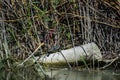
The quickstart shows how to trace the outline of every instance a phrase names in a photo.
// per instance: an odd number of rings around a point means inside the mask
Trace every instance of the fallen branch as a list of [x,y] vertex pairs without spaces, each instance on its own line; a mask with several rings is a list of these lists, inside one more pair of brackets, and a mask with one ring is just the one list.
[[108,67],[120,57],[115,57],[117,58],[112,59],[112,61],[108,64],[101,68],[102,69],[104,69]]
[[40,47],[44,45],[44,43],[40,43],[39,45],[31,55],[27,58],[20,64],[18,65],[22,65],[27,61],[37,52]]

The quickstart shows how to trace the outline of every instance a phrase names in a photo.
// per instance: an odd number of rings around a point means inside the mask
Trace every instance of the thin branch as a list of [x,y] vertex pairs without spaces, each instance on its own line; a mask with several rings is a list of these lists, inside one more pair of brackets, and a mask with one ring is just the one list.
[[37,52],[40,47],[44,45],[44,43],[40,43],[39,45],[31,55],[27,58],[20,64],[18,65],[22,65],[27,61]]

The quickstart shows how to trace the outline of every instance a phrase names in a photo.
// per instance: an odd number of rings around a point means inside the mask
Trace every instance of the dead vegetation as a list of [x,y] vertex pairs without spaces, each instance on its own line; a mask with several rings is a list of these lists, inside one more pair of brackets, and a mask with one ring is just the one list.
[[[7,58],[10,56],[14,57],[18,59],[24,59],[29,56],[32,52],[34,52],[39,45],[40,43],[44,43],[44,47],[43,45],[38,51],[36,51],[35,55],[47,54],[50,51],[60,50],[62,49],[69,48],[75,46],[80,45],[91,42],[95,42],[99,47],[105,59],[111,59],[118,56],[120,53],[120,2],[116,0],[109,0],[111,1],[105,0],[1,0],[0,3],[0,55],[1,59]],[[8,60],[8,64],[9,66],[9,62]]]

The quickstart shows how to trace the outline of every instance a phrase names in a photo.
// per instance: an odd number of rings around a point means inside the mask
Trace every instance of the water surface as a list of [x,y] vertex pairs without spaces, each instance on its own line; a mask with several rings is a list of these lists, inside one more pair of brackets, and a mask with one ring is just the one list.
[[90,72],[85,70],[83,71],[68,70],[54,70],[46,73],[49,75],[50,78],[51,76],[52,80],[120,80],[120,74],[115,74],[112,70],[98,71],[90,71]]

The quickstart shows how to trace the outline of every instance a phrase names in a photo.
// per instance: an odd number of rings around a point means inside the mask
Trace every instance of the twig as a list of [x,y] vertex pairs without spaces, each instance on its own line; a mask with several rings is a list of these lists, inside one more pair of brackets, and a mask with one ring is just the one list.
[[27,61],[37,52],[40,47],[44,45],[44,43],[40,43],[39,45],[31,55],[27,58],[20,64],[18,65],[22,65]]
[[60,50],[60,52],[61,54],[67,63],[70,69],[72,69],[71,65],[70,64],[67,60],[66,58]]
[[[73,47],[75,46],[75,41],[74,43],[73,35],[71,30],[70,23],[68,19],[68,15],[65,15],[65,16],[67,20],[68,28],[69,26],[70,35]],[[78,61],[76,57],[77,57],[76,54],[75,48],[74,47],[74,52],[76,61],[76,65],[78,68]],[[65,9],[66,11],[66,8]]]
[[108,65],[106,65],[100,69],[104,69],[108,67],[120,57],[118,57],[114,58]]

